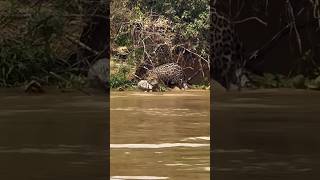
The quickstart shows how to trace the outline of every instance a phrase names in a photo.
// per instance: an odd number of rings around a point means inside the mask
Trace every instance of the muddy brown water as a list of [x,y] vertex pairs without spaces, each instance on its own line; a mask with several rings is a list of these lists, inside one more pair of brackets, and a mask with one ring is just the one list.
[[218,93],[213,96],[214,100],[213,109],[214,109],[212,125],[213,124],[212,140],[214,144],[213,165],[214,179],[233,180],[279,180],[288,179],[292,180],[311,179],[319,179],[320,173],[320,93],[315,91],[295,90],[284,90],[261,90],[238,93]]
[[150,179],[172,179],[183,180],[187,179],[194,180],[206,180],[210,178],[210,141],[209,137],[210,133],[210,95],[209,91],[193,91],[191,92],[148,93],[128,92],[121,93],[115,92],[111,94],[110,114],[111,116],[111,146],[111,179],[115,180]]
[[[237,93],[217,93],[212,96],[214,100],[212,117],[214,152],[212,157],[215,179],[232,180],[283,180],[318,179],[320,170],[320,110],[320,93],[313,91],[287,90],[259,90]],[[107,160],[108,154],[106,144],[109,135],[106,126],[108,104],[104,95],[88,96],[81,94],[57,94],[34,96],[15,93],[0,92],[0,179],[9,180],[33,179],[60,180],[97,180],[108,179],[106,171],[109,167]],[[210,132],[209,127],[209,92],[200,91],[198,92],[175,92],[163,94],[156,93],[116,92],[111,94],[111,179],[209,179],[209,136]]]
[[74,93],[42,95],[25,95],[22,93],[11,93],[10,90],[7,92],[1,91],[0,98],[0,179],[5,180],[96,180],[108,179],[107,174],[108,167],[107,156],[108,158],[107,148],[108,132],[106,128],[108,103],[106,103],[105,96],[88,96],[81,94]]

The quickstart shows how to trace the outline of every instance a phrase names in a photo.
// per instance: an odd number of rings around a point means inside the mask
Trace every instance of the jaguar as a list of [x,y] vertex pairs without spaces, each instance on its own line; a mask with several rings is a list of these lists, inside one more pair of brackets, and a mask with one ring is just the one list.
[[216,8],[211,8],[211,27],[210,31],[211,39],[211,47],[210,45],[211,52],[211,56],[213,60],[211,64],[211,68],[212,77],[228,90],[233,86],[236,86],[239,90],[248,83],[248,79],[245,68],[246,63],[244,55],[243,45],[238,36],[235,30],[234,24],[226,17],[217,12]]
[[186,89],[188,86],[186,77],[182,67],[176,63],[167,63],[156,67],[155,68],[148,71],[147,72],[146,77],[146,81],[154,88],[158,88],[160,84],[164,84],[166,86],[170,88],[174,88],[176,86],[180,88],[181,89]]

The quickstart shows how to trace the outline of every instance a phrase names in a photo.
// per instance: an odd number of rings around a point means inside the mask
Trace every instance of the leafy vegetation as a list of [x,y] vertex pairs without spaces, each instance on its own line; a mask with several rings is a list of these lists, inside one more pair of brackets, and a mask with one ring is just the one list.
[[[165,1],[144,1],[140,0],[134,1],[120,0],[111,2],[111,45],[113,58],[118,57],[119,52],[117,49],[125,46],[128,50],[127,56],[121,60],[131,64],[136,68],[143,62],[151,63],[154,66],[169,62],[178,62],[185,67],[193,67],[192,71],[189,75],[200,69],[204,73],[201,73],[203,81],[208,85],[209,69],[209,47],[208,43],[209,19],[209,0]],[[133,73],[141,79],[144,75],[139,73],[137,68]],[[115,75],[119,80],[119,74],[111,74],[111,80]]]
[[[34,80],[44,85],[53,85],[60,88],[78,88],[83,87],[87,84],[86,73],[90,62],[86,59],[77,57],[82,53],[81,49],[97,52],[89,48],[81,38],[84,30],[89,20],[93,16],[92,12],[98,10],[90,6],[89,1],[70,0],[40,1],[36,3],[32,1],[10,0],[0,1],[0,83],[0,87],[15,87],[27,84]],[[111,23],[111,51],[112,59],[121,66],[111,70],[110,83],[111,88],[128,88],[133,87],[133,75],[141,62],[151,62],[154,66],[167,62],[177,61],[185,68],[191,68],[189,75],[199,70],[200,80],[193,87],[200,88],[206,88],[209,84],[209,22],[209,0],[152,0],[148,1],[142,0],[111,0]],[[307,20],[306,31],[312,37],[313,29],[320,27],[319,14],[319,0],[305,1],[303,9],[299,10],[300,1],[286,1],[284,8],[286,14],[281,20],[288,28],[290,43],[294,50],[299,53],[299,57],[293,60],[296,64],[290,73],[284,75],[265,73],[261,76],[252,75],[256,87],[263,88],[276,88],[283,87],[320,89],[320,79],[319,56],[318,50],[319,42],[310,39],[310,47],[302,46],[302,42],[307,41],[299,24],[300,20],[295,22],[298,16]],[[249,6],[245,1],[236,1],[211,1],[216,3],[216,7],[221,9],[236,24],[246,22],[240,20],[243,10],[256,17],[252,18],[263,24],[263,20],[268,16],[269,1],[253,0]],[[304,13],[302,17],[299,12]]]
[[292,77],[291,78],[280,74],[274,74],[266,73],[262,76],[253,75],[252,78],[254,85],[258,88],[288,88],[305,89],[309,89],[320,90],[320,76],[317,77],[313,79],[311,78],[306,77],[300,74]]
[[120,67],[114,68],[113,67],[113,72],[110,78],[110,87],[114,89],[117,88],[125,88],[132,87],[133,83],[129,80],[129,75],[130,69],[131,71],[130,65],[126,65],[122,64],[118,66]]
[[79,39],[82,30],[85,24],[84,19],[87,15],[85,11],[84,5],[75,0],[69,1],[58,0],[56,1],[42,1],[35,4],[29,1],[23,2],[15,0],[0,1],[0,13],[1,11],[0,26],[1,30],[0,37],[0,87],[14,87],[24,85],[33,80],[37,81],[43,85],[54,85],[60,88],[77,88],[85,86],[86,82],[86,75],[84,70],[79,66],[79,62],[75,62],[69,59],[72,55],[78,51],[78,45],[74,41],[70,41],[71,36],[74,40]]

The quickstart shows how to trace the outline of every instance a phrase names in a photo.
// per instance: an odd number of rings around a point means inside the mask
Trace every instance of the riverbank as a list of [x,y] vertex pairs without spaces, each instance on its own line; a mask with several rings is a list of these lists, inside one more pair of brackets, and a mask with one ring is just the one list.
[[59,95],[64,94],[69,95],[67,94],[78,95],[105,95],[106,93],[105,91],[98,89],[88,88],[74,89],[76,88],[64,89],[59,89],[55,87],[51,86],[44,86],[43,88],[42,86],[43,92],[39,92],[35,91],[26,92],[24,87],[4,88],[0,88],[0,94],[7,95],[16,95],[18,94],[23,96],[24,95]]
[[[69,88],[71,89],[57,89],[56,87],[48,86],[43,87],[44,92],[25,92],[24,87],[6,88],[0,88],[0,94],[9,95],[18,95],[16,94],[23,95],[59,95],[64,94],[69,95],[67,94],[78,95],[100,95],[105,96],[106,92],[102,90],[98,89],[89,88],[75,89]],[[218,84],[214,86],[212,91],[214,95],[221,94],[236,94],[259,93],[271,92],[287,94],[287,92],[308,93],[320,93],[320,91],[316,90],[308,89],[284,88],[265,88],[249,89],[245,89],[245,88],[240,91],[236,90],[232,90],[228,92],[225,88]],[[166,91],[160,92],[145,92],[138,89],[131,89],[123,90],[119,91],[119,89],[111,89],[109,93],[124,92],[149,94],[156,93],[164,93],[171,94],[169,93],[202,92],[211,92],[210,88],[196,88],[184,90],[181,90],[177,88],[173,88],[175,89],[170,89]]]

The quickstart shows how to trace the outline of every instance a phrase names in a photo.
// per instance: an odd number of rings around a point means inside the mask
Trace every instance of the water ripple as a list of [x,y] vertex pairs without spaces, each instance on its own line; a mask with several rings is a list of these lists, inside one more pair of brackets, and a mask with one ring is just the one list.
[[122,148],[139,149],[151,149],[164,148],[181,147],[193,147],[191,148],[200,147],[208,147],[211,145],[209,144],[190,143],[163,143],[161,144],[110,144],[110,148],[114,148],[114,149],[118,148]]

